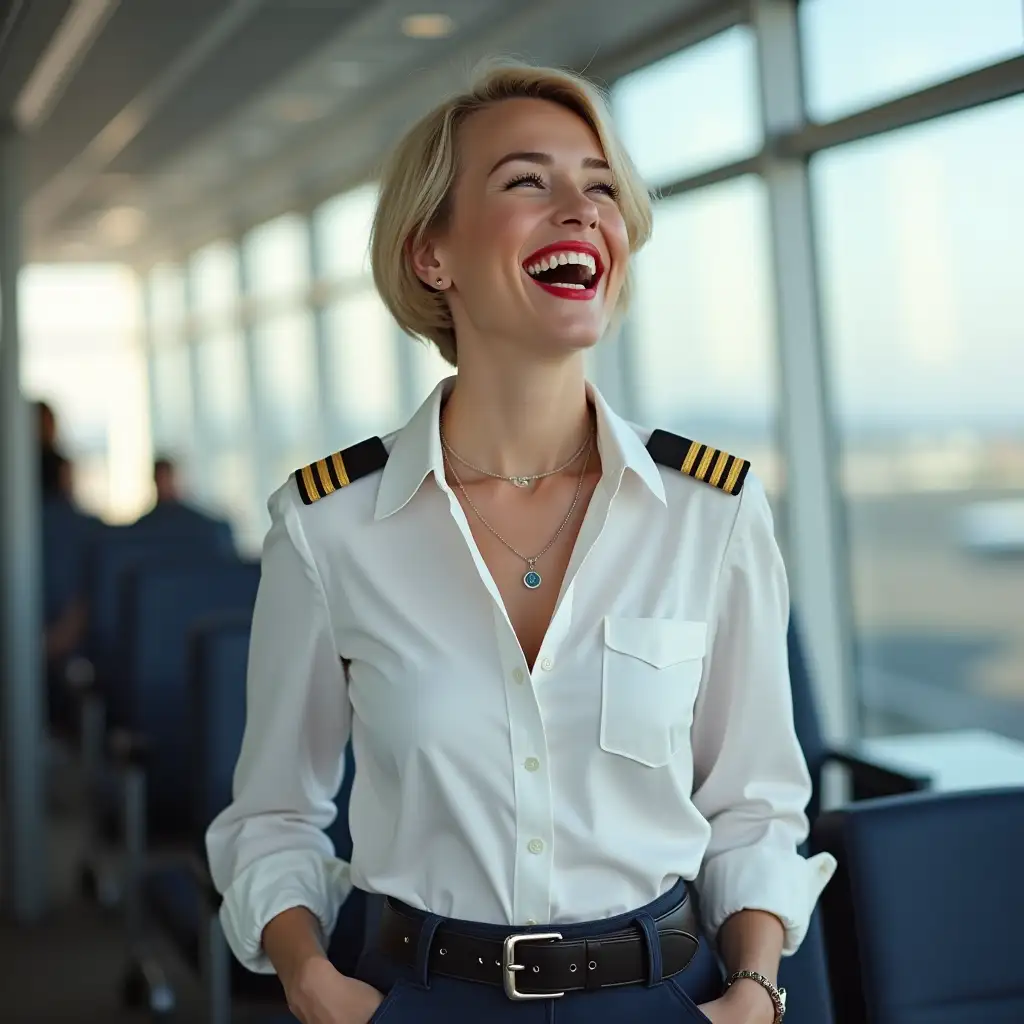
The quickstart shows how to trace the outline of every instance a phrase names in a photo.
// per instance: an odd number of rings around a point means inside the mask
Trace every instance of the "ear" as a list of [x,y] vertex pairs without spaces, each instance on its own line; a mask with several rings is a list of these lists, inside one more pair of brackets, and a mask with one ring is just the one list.
[[433,289],[438,289],[437,279],[445,280],[445,270],[443,264],[443,258],[435,239],[428,237],[417,243],[410,239],[406,245],[408,257],[417,276],[423,283]]

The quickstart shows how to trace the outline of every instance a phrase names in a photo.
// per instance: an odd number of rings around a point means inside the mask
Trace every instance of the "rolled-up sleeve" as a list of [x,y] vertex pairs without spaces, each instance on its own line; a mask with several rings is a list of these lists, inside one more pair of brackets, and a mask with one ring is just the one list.
[[350,731],[350,712],[342,664],[336,647],[324,588],[302,527],[295,498],[288,484],[269,501],[272,522],[263,550],[261,580],[254,614],[248,665],[246,727],[234,778],[232,803],[212,822],[205,837],[213,881],[223,896],[221,919],[229,946],[242,964],[257,973],[274,971],[262,948],[262,931],[270,920],[287,909],[301,905],[314,913],[325,941],[333,929],[341,905],[351,888],[348,865],[337,858],[325,830],[336,817],[335,799],[344,773],[344,751]]
[[752,475],[744,488],[722,565],[710,644],[710,658],[698,699],[692,732],[695,772],[693,802],[712,827],[709,844],[696,885],[705,932],[712,940],[728,916],[747,908],[777,915],[785,927],[784,955],[795,953],[805,935],[815,903],[836,868],[835,860],[825,853],[806,860],[797,850],[809,833],[805,811],[811,791],[809,773],[795,734],[786,644],[789,598],[785,570],[773,533],[772,517],[762,486]]

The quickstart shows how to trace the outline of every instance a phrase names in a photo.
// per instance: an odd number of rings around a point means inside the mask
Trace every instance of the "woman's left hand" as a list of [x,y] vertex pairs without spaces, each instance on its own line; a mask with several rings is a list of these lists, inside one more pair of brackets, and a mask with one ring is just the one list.
[[698,1007],[713,1024],[774,1024],[775,1014],[774,1007],[768,994],[758,985],[737,983],[722,996],[711,1002],[703,1004]]

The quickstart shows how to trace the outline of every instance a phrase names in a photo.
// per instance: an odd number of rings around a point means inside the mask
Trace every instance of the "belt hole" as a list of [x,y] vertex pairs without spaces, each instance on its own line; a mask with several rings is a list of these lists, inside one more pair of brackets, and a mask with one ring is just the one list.
[[577,965],[575,964],[570,964],[569,969],[571,974],[572,973],[576,973],[578,969]]
[[406,935],[403,939],[404,944],[409,944],[410,942],[410,937]]
[[439,955],[442,956],[446,956],[448,951],[444,948],[440,948],[439,951]]
[[495,960],[495,966],[500,967],[501,967],[501,961],[499,960]]
[[484,962],[482,958],[478,958],[478,963],[483,966]]
[[597,965],[596,961],[593,960],[589,962],[588,967],[591,970],[595,970],[597,969]]
[[535,965],[532,969],[533,973],[539,973],[540,971],[540,967]]

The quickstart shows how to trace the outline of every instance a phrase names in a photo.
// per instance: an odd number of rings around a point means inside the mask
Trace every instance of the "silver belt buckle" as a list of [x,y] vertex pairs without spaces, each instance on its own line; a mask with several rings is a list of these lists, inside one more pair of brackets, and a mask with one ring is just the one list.
[[543,993],[523,993],[516,988],[516,974],[526,968],[514,962],[515,951],[518,944],[524,942],[549,942],[562,940],[562,933],[553,933],[520,934],[508,936],[504,941],[501,962],[505,994],[510,1000],[519,1001],[560,998],[565,992]]

